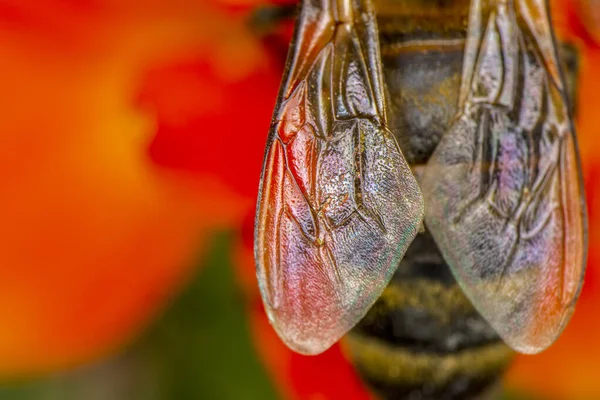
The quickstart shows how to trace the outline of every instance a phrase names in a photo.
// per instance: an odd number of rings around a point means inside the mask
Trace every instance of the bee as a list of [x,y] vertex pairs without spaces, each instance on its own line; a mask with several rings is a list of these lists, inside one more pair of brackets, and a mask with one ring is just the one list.
[[[514,350],[525,354],[543,351],[559,336],[572,314],[583,282],[587,241],[587,227],[581,169],[568,98],[576,75],[576,54],[568,48],[559,55],[545,0],[381,0],[374,6],[370,0],[302,0],[268,137],[258,199],[255,235],[257,275],[265,308],[275,330],[290,348],[304,354],[319,354],[344,336],[344,347],[363,377],[383,398],[468,398],[488,392],[509,363]],[[568,81],[563,77],[562,64],[568,65]]]

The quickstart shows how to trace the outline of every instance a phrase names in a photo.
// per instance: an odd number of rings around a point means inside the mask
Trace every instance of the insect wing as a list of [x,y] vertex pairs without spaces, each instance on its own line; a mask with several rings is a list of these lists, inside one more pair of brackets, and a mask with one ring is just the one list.
[[368,0],[305,0],[302,5],[268,139],[258,202],[255,232],[255,255],[259,285],[270,321],[284,342],[294,350],[307,354],[317,354],[327,349],[359,321],[382,292],[416,233],[423,217],[423,199],[417,184],[387,125],[384,92],[375,17]]
[[542,0],[517,0],[513,2],[476,0],[472,2],[458,115],[442,139],[428,163],[421,184],[426,201],[426,223],[462,288],[478,310],[510,346],[523,353],[536,353],[546,348],[558,337],[571,316],[583,281],[587,240],[584,196],[577,145],[556,53],[546,6]]

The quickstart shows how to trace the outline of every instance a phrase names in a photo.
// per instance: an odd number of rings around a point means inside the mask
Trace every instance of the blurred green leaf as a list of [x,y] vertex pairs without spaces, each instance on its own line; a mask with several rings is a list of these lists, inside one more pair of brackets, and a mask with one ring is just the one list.
[[161,377],[164,381],[162,399],[257,399],[266,400],[275,398],[275,394],[267,377],[254,351],[248,327],[242,298],[236,287],[231,266],[229,240],[223,235],[217,238],[215,247],[201,275],[201,279],[197,279],[179,299],[178,303],[148,335],[146,345],[154,353]]

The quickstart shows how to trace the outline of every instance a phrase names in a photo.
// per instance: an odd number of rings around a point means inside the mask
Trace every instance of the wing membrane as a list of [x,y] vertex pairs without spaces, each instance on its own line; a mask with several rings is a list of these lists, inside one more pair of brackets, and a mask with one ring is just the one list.
[[255,254],[258,278],[266,310],[275,329],[289,346],[302,353],[314,354],[324,351],[359,321],[383,290],[417,231],[423,215],[423,200],[416,182],[387,124],[375,18],[368,0],[305,0],[302,6],[268,140],[258,205],[255,238]]
[[558,62],[546,7],[543,0],[474,0],[472,5],[459,112],[453,124],[441,140],[429,162],[421,183],[426,201],[426,223],[463,289],[481,313],[512,348],[525,353],[536,353],[546,348],[556,339],[570,318],[583,280],[586,242],[586,221],[583,189],[575,135]]

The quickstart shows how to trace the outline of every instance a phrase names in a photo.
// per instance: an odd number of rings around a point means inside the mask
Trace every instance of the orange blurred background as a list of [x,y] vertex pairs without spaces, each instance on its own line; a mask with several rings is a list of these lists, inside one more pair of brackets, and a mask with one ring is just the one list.
[[[132,389],[138,398],[215,398],[211,379],[236,380],[229,368],[239,362],[239,375],[252,368],[255,383],[243,384],[243,396],[229,388],[216,398],[364,399],[370,397],[337,346],[314,359],[292,353],[281,344],[269,326],[258,299],[252,256],[252,217],[265,140],[283,67],[281,55],[285,53],[291,26],[283,25],[261,37],[248,23],[249,13],[259,0],[0,0],[0,149],[0,354],[0,376],[6,384],[0,392],[1,399],[42,399],[49,390],[61,399],[91,399],[85,388],[113,384],[122,369],[141,371],[171,386],[164,397],[144,397],[144,388]],[[519,356],[505,381],[510,391],[528,398],[569,399],[600,399],[600,319],[595,316],[600,305],[600,254],[596,253],[600,220],[600,151],[597,147],[600,127],[600,24],[600,6],[591,0],[553,2],[554,21],[561,37],[578,44],[582,55],[577,121],[590,215],[590,245],[588,274],[577,312],[561,339],[540,356]],[[176,380],[163,370],[180,362],[206,378],[201,387],[183,390],[172,385],[192,385],[183,379]],[[185,333],[186,323],[176,318],[195,319],[194,336]],[[149,357],[158,367],[137,366]],[[217,347],[237,349],[222,357]],[[131,385],[147,385],[138,376]],[[219,271],[235,268],[231,276]],[[196,375],[182,371],[192,381]],[[214,366],[217,357],[223,368]]]

